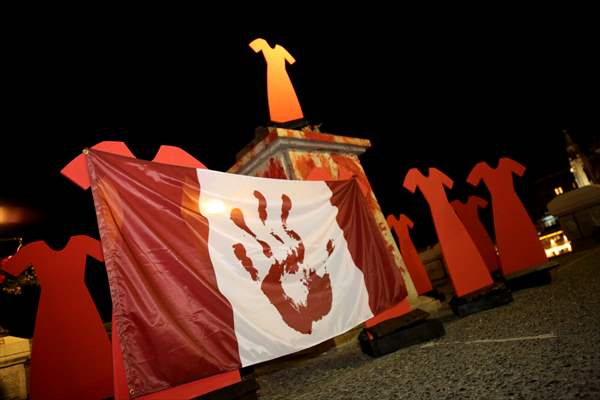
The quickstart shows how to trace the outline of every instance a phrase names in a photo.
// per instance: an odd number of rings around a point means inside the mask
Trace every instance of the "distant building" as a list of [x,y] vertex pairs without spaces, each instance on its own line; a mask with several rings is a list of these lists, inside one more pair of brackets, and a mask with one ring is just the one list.
[[[592,240],[600,240],[600,139],[592,135],[576,138],[582,141],[577,143],[566,129],[564,133],[569,164],[568,165],[571,185],[559,186],[558,177],[564,177],[566,184],[566,177],[563,170],[551,175],[540,179],[537,189],[547,197],[553,197],[547,203],[547,212],[545,217],[538,220],[538,231],[542,234],[540,238],[544,243],[547,251],[555,255],[559,254],[563,251],[573,242],[575,247],[584,246]],[[558,220],[560,227],[552,225]],[[550,191],[554,185],[554,197]]]
[[600,183],[600,141],[591,135],[587,138],[573,135],[566,130],[563,130],[565,141],[565,153],[568,163],[560,163],[560,169],[539,179],[535,183],[535,211],[533,216],[537,219],[537,226],[540,233],[549,231],[556,225],[557,221],[555,217],[544,212],[547,208],[547,204],[555,198],[570,191],[596,183]]
[[[565,130],[562,132],[564,133],[567,147],[566,148],[568,154],[570,166],[570,172],[573,174],[577,187],[584,187],[596,183],[600,183],[600,180],[597,173],[598,171],[594,169],[587,153],[582,151],[576,142],[572,139],[570,134]],[[597,158],[593,156],[599,149],[597,148],[592,150],[591,148],[588,150],[592,159]]]
[[[577,186],[573,174],[569,171],[567,163],[563,169],[543,177],[535,181],[535,212],[531,217],[538,218],[544,214],[547,209],[547,204],[556,197],[578,187]],[[557,222],[552,216],[544,215],[538,221],[537,225],[540,232],[553,225]]]

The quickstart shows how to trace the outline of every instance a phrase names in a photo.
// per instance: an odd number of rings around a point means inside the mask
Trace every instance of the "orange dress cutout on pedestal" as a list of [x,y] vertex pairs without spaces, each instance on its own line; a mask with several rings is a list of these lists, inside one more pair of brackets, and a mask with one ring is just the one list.
[[500,268],[499,263],[499,259],[493,242],[484,226],[480,220],[478,210],[487,206],[488,202],[482,198],[477,196],[470,196],[467,202],[463,203],[458,200],[451,201],[451,205],[465,226],[470,235],[487,265],[490,272],[494,272]]
[[418,186],[429,205],[432,217],[446,264],[455,292],[459,298],[491,285],[493,282],[484,261],[471,237],[448,201],[444,186],[452,189],[453,181],[436,168],[429,168],[429,176],[424,176],[417,168],[413,168],[408,171],[403,184],[405,188],[414,193]]
[[5,262],[4,269],[12,275],[18,275],[30,266],[33,266],[41,286],[41,292],[36,319],[32,348],[30,399],[99,399],[111,397],[113,393],[111,345],[97,310],[84,282],[86,259],[88,255],[102,262],[103,258],[100,242],[88,236],[78,235],[70,238],[68,244],[63,250],[55,251],[42,241],[36,241],[24,246],[12,257]]
[[267,91],[270,116],[271,121],[281,123],[302,119],[303,115],[298,99],[293,86],[286,69],[286,61],[292,64],[296,61],[283,46],[277,45],[272,49],[266,41],[266,40],[259,38],[252,41],[249,45],[255,52],[262,52],[267,64]]
[[401,255],[406,265],[415,286],[416,290],[419,295],[428,292],[432,290],[431,282],[425,268],[411,239],[408,230],[414,226],[413,222],[406,215],[402,214],[397,220],[393,215],[388,215],[386,220],[388,225],[395,233],[398,239]]
[[510,158],[500,158],[497,168],[493,169],[485,162],[478,163],[472,170],[467,179],[471,185],[476,186],[483,180],[491,195],[491,200],[496,242],[498,247],[501,267],[502,271],[505,276],[546,263],[547,259],[542,245],[537,235],[536,229],[522,203],[515,191],[512,174],[522,176],[525,170],[524,166]]

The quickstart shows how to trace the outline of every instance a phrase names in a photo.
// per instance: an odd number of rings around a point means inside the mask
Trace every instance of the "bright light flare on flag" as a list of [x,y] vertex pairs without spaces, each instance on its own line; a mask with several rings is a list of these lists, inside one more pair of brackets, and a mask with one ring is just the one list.
[[216,214],[225,212],[226,207],[224,202],[220,200],[216,199],[212,199],[202,203],[201,204],[200,206],[203,214]]

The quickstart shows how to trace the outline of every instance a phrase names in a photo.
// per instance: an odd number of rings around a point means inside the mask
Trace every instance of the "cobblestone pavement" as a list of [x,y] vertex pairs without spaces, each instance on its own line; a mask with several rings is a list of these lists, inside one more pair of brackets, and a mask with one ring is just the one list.
[[514,303],[458,319],[445,307],[436,316],[444,321],[447,334],[443,337],[431,342],[406,348],[380,358],[373,359],[363,354],[355,342],[314,357],[288,362],[273,362],[256,368],[256,377],[261,387],[259,394],[261,399],[436,399],[570,399],[580,398],[600,399],[600,248],[597,247],[559,260],[561,266],[552,272],[553,284],[514,292]]

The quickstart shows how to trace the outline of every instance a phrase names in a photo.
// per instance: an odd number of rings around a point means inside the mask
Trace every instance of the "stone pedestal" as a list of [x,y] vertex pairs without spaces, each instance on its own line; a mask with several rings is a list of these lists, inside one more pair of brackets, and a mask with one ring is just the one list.
[[307,130],[296,130],[273,127],[257,129],[256,138],[238,154],[237,161],[227,172],[246,175],[271,178],[304,180],[315,167],[328,169],[332,177],[337,178],[342,168],[356,176],[361,186],[367,193],[367,202],[384,239],[395,260],[397,267],[401,270],[407,289],[409,301],[413,308],[420,308],[430,312],[436,311],[440,306],[439,301],[423,296],[418,296],[384,216],[358,157],[371,146],[370,140],[328,134]]
[[28,393],[27,385],[28,377],[27,371],[30,359],[31,348],[29,340],[10,336],[0,337],[0,399],[7,400],[27,399]]

